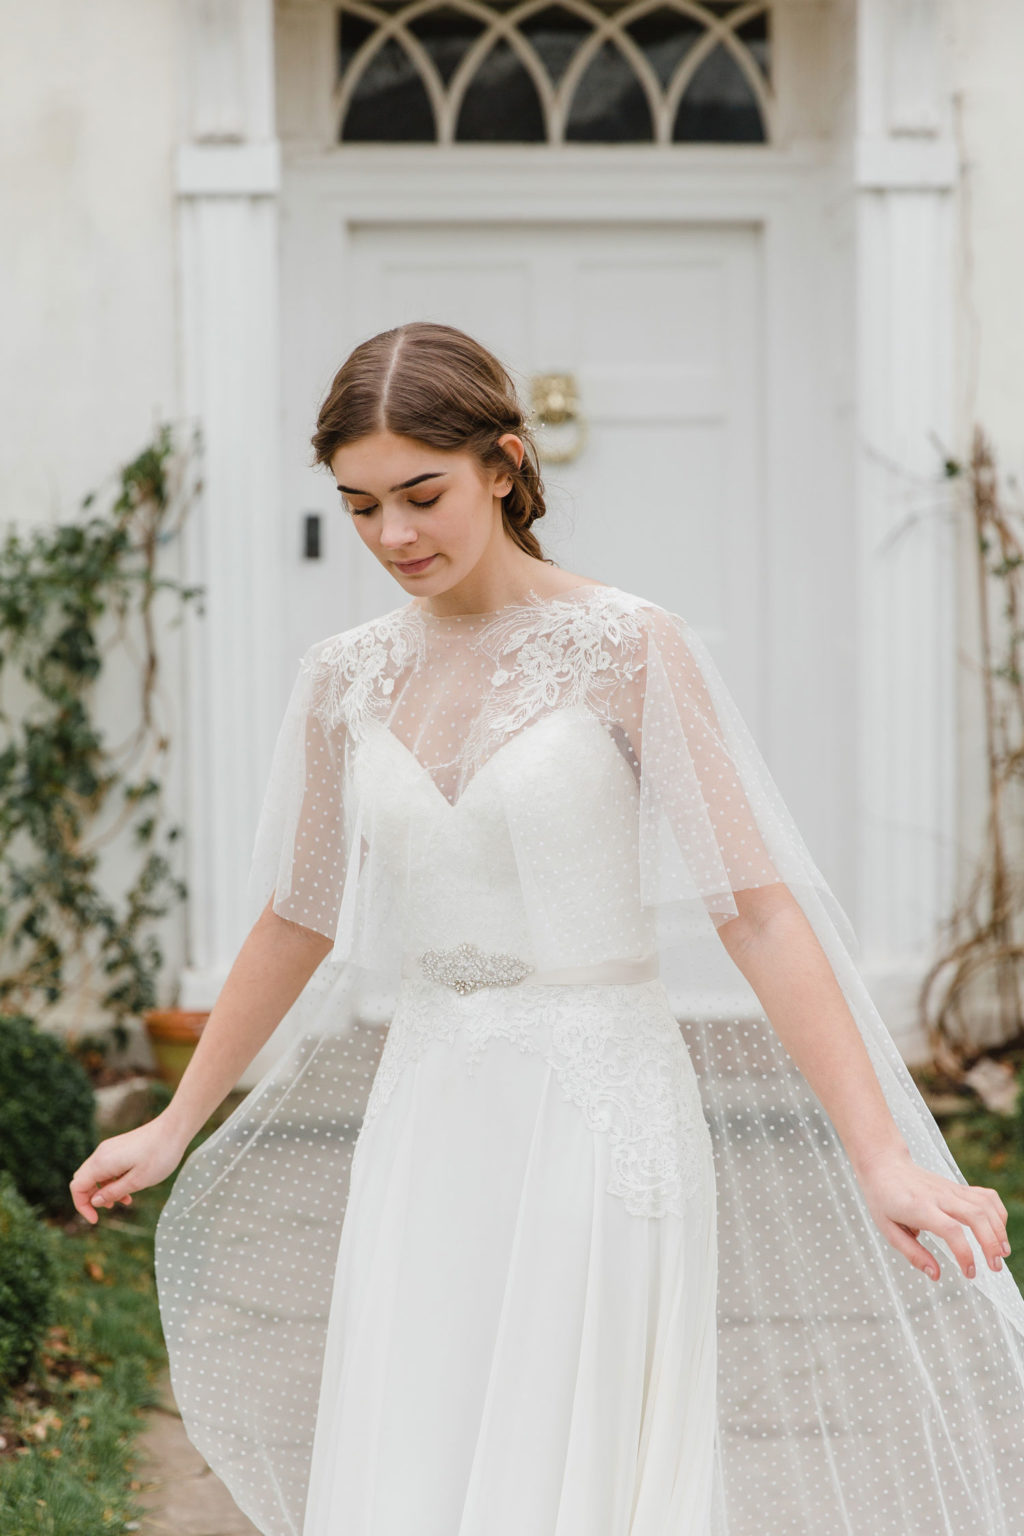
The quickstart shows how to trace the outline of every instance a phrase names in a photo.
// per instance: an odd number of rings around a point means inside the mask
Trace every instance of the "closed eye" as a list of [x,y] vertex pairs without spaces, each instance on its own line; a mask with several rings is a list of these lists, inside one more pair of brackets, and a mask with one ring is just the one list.
[[[356,516],[369,515],[376,509],[374,507],[362,508],[357,508],[347,505],[346,508],[352,515]],[[420,502],[412,501],[409,504],[415,507],[429,507],[435,505],[440,499],[442,493],[438,493],[438,495],[429,500]]]

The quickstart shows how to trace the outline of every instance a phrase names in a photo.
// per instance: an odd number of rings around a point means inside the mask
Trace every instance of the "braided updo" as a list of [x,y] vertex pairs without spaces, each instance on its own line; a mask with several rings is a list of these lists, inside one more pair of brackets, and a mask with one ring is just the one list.
[[[435,322],[412,322],[374,335],[354,349],[335,376],[319,413],[312,441],[316,464],[328,464],[338,448],[381,430],[408,436],[440,450],[471,452],[485,468],[509,473],[512,487],[501,502],[504,529],[521,548],[536,559],[547,559],[530,525],[545,514],[546,506],[536,449],[510,374],[492,353],[459,329]],[[513,433],[524,442],[524,458],[519,468],[497,441],[504,433]]]

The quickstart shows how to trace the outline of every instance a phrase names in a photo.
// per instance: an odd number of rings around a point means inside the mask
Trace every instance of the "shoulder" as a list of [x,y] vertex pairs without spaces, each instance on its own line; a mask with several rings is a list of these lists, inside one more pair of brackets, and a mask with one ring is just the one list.
[[410,659],[415,660],[422,641],[419,626],[409,622],[408,608],[402,606],[377,617],[316,641],[307,648],[300,661],[298,684],[312,711],[329,730],[343,721],[355,724],[367,711],[376,712],[386,706],[389,687],[380,683],[383,677],[396,675]]
[[320,674],[328,671],[352,678],[377,655],[392,649],[397,645],[410,645],[413,628],[408,621],[408,607],[403,605],[383,614],[311,643],[301,658],[300,671]]
[[688,638],[692,632],[687,622],[681,615],[646,597],[615,586],[594,587],[590,607],[599,623],[621,630],[624,638],[634,640],[644,646]]

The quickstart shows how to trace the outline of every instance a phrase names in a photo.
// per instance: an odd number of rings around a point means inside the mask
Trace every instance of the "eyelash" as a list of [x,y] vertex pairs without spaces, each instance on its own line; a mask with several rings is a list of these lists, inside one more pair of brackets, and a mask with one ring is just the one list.
[[[418,503],[414,502],[409,504],[416,507],[429,507],[435,505],[439,500],[442,493],[437,493],[439,494],[430,500]],[[349,507],[348,510],[352,516],[358,516],[369,515],[375,510],[374,508],[360,509]]]

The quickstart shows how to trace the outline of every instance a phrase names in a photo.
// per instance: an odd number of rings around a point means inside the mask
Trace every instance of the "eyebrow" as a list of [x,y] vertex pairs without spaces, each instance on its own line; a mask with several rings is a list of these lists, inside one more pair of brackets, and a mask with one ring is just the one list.
[[[410,488],[424,481],[443,476],[444,472],[427,472],[390,488],[390,493]],[[339,492],[352,495],[369,495],[373,493],[337,484]]]

